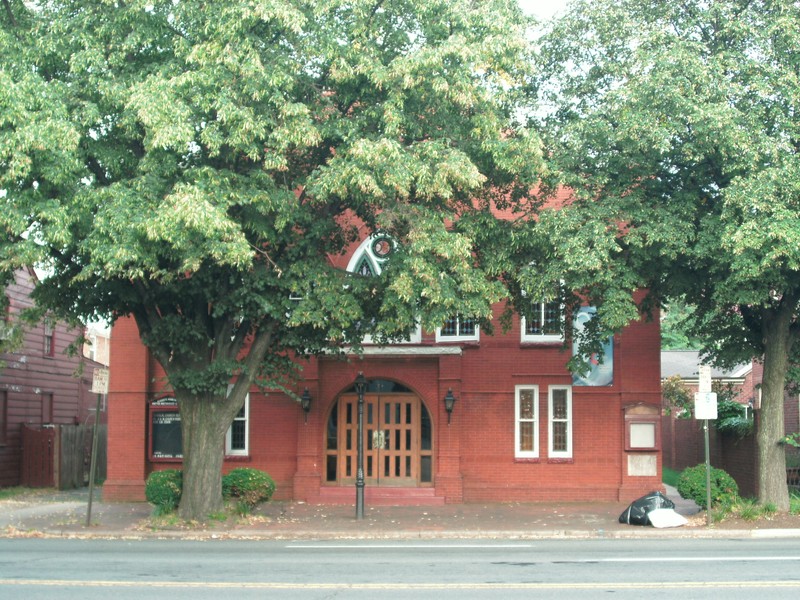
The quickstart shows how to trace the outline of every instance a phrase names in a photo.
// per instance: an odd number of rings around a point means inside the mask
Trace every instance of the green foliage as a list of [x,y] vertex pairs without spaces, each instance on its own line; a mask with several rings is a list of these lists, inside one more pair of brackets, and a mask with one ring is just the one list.
[[678,479],[681,474],[676,471],[665,467],[662,470],[662,480],[664,483],[673,487],[677,486]]
[[732,384],[714,381],[711,388],[717,395],[717,409],[718,417],[713,424],[720,433],[740,438],[753,434],[754,424],[752,412],[748,413],[745,406],[736,400],[738,394]]
[[182,493],[183,475],[181,470],[173,469],[152,472],[147,478],[145,488],[145,495],[148,502],[154,505],[156,516],[167,514],[172,512],[178,507]]
[[661,344],[662,350],[698,350],[702,348],[702,341],[692,334],[692,329],[694,321],[693,317],[695,310],[693,306],[687,306],[684,302],[677,300],[670,300],[664,309],[661,321]]
[[[694,467],[687,468],[682,471],[676,487],[682,498],[694,500],[701,508],[706,509],[707,494],[706,489],[706,468],[703,463]],[[711,468],[710,478],[711,482],[711,501],[713,506],[717,507],[730,505],[738,499],[738,486],[731,476],[721,469]]]
[[[143,341],[164,369],[183,411],[200,402],[211,405],[192,426],[208,431],[232,420],[253,383],[274,389],[286,384],[292,356],[318,354],[343,344],[357,348],[366,333],[381,341],[406,334],[419,322],[432,331],[455,312],[489,318],[492,304],[503,295],[511,225],[486,225],[496,204],[522,214],[536,205],[523,200],[542,170],[542,144],[521,119],[530,109],[534,51],[517,1],[331,0],[324,2],[201,2],[162,0],[116,3],[79,0],[67,3],[6,2],[0,18],[0,275],[20,265],[43,264],[52,274],[35,289],[36,304],[59,318],[134,317]],[[344,273],[337,261],[356,240],[378,232],[391,236],[399,247],[381,276],[366,278]],[[221,491],[204,489],[189,465],[183,487],[194,511],[213,512],[221,502]],[[228,382],[241,382],[226,396]],[[186,444],[206,437],[186,435]],[[185,447],[184,455],[206,450]]]
[[790,514],[795,515],[800,515],[800,494],[794,493],[790,499]]
[[780,443],[796,448],[800,448],[800,432],[794,432],[786,435],[780,439]]
[[762,509],[754,500],[749,500],[747,501],[742,501],[738,507],[738,515],[743,519],[747,521],[754,521],[761,517],[763,513]]
[[[241,514],[247,514],[258,504],[270,500],[275,490],[275,483],[269,475],[262,471],[250,468],[237,468],[222,477],[222,489],[223,497],[227,500],[235,500],[237,504],[237,511]],[[183,481],[183,471],[176,469],[168,469],[151,473],[146,480],[145,493],[147,501],[155,506],[155,512],[156,516],[168,514],[172,512],[178,507],[182,493]],[[208,517],[217,520],[221,518],[219,513],[211,513]]]
[[745,406],[738,402],[726,399],[718,400],[718,417],[714,424],[716,428],[719,432],[741,438],[753,433],[754,423],[752,416],[746,414]]
[[674,411],[677,417],[685,419],[691,418],[694,402],[692,394],[679,375],[674,375],[663,380],[661,386],[662,397],[667,410],[670,414]]
[[223,497],[237,500],[237,510],[242,514],[246,514],[258,504],[270,500],[275,490],[275,481],[266,473],[257,469],[247,468],[237,468],[223,476],[222,483]]
[[[538,89],[548,111],[536,115],[548,149],[554,178],[576,190],[568,208],[539,220],[555,246],[550,253],[561,261],[567,286],[579,283],[608,297],[637,288],[648,288],[653,306],[678,298],[695,310],[683,333],[690,339],[698,339],[717,364],[731,365],[757,358],[768,364],[787,364],[796,353],[800,308],[800,177],[796,100],[800,95],[796,33],[800,28],[800,14],[792,3],[689,0],[679,3],[642,0],[576,0],[541,41],[542,66]],[[759,447],[764,465],[782,461],[777,444],[786,370],[765,375],[762,393],[763,434]],[[789,503],[778,468],[765,473],[771,484],[759,487],[781,510]],[[623,314],[617,301],[610,308]]]

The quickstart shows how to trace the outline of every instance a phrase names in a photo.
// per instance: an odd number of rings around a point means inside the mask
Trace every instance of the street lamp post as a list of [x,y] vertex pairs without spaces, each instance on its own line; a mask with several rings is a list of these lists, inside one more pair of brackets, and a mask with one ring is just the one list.
[[356,485],[356,519],[360,520],[364,518],[364,486],[365,488],[364,475],[363,420],[364,394],[367,384],[367,380],[360,371],[355,381],[355,386],[358,398],[357,425],[357,473],[355,487]]

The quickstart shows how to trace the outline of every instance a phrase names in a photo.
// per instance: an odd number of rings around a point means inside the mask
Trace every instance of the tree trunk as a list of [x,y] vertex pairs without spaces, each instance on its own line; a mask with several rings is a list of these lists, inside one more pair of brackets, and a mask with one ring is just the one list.
[[784,423],[784,388],[788,367],[790,344],[790,328],[780,317],[776,318],[764,317],[764,370],[762,384],[761,410],[757,440],[759,452],[758,483],[758,498],[760,503],[774,505],[780,512],[788,512],[790,505],[786,475],[785,449],[779,441],[785,434]]
[[223,511],[222,487],[221,483],[226,431],[230,425],[230,420],[227,421],[221,416],[223,405],[227,403],[224,398],[211,398],[189,394],[182,395],[176,394],[180,403],[181,425],[183,440],[183,485],[179,511],[180,518],[203,522],[213,514]]

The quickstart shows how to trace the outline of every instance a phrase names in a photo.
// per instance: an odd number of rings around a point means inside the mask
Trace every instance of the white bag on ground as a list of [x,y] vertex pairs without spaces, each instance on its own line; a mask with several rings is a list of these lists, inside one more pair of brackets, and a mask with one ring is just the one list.
[[660,508],[650,511],[647,515],[650,523],[653,527],[660,528],[677,527],[685,525],[688,523],[687,519],[671,508]]

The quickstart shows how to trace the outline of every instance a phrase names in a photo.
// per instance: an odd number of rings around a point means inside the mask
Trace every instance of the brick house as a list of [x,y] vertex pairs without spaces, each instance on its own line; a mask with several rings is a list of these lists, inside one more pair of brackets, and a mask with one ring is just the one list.
[[[709,453],[712,466],[725,470],[736,480],[741,495],[745,497],[757,497],[758,491],[759,451],[754,433],[743,438],[720,434],[712,424],[709,434]],[[680,418],[674,411],[664,410],[662,421],[662,444],[663,466],[678,471],[703,463],[705,459],[705,446],[701,420]],[[754,415],[756,427],[759,419],[760,389],[763,373],[763,364],[755,360],[727,369],[711,368],[712,381],[731,385],[735,396],[734,400],[748,407],[749,414]],[[676,350],[661,352],[661,369],[662,381],[677,375],[692,394],[698,390],[698,367],[701,355],[697,351]],[[791,386],[787,386],[784,395],[784,427],[787,434],[800,432],[800,395]],[[800,489],[800,450],[786,445],[787,481],[795,489]]]
[[[359,372],[368,380],[364,400],[364,458],[366,503],[423,504],[499,501],[628,501],[661,486],[659,349],[660,335],[658,320],[634,322],[608,343],[605,362],[585,378],[573,378],[566,367],[570,352],[564,350],[560,334],[547,325],[560,321],[559,306],[538,304],[540,318],[516,318],[509,332],[488,336],[468,319],[453,318],[436,331],[417,331],[408,342],[386,347],[366,345],[363,356],[313,358],[305,365],[296,392],[310,398],[309,412],[280,391],[263,394],[254,387],[227,436],[225,470],[242,465],[267,470],[277,483],[275,498],[320,503],[354,503],[357,453],[357,396],[354,383]],[[110,374],[108,476],[104,489],[105,500],[144,500],[144,481],[153,470],[180,466],[179,411],[168,390],[159,387],[163,371],[141,343],[134,320],[124,317],[113,327]],[[377,238],[366,238],[345,256],[332,259],[338,267],[354,271],[379,268],[382,259]],[[446,410],[445,398],[455,398],[452,413]]]
[[[22,344],[12,351],[0,352],[0,487],[18,485],[20,481],[21,457],[22,453],[21,434],[23,425],[34,428],[50,427],[58,425],[93,423],[97,396],[90,392],[94,368],[100,364],[77,355],[69,356],[66,352],[67,346],[74,342],[80,332],[69,328],[62,321],[46,321],[34,327],[22,327]],[[32,268],[16,270],[13,282],[4,291],[8,301],[8,307],[0,325],[0,336],[8,338],[13,327],[20,327],[18,316],[21,311],[34,305],[30,295],[37,281],[37,275]]]

